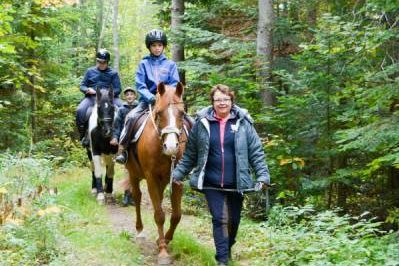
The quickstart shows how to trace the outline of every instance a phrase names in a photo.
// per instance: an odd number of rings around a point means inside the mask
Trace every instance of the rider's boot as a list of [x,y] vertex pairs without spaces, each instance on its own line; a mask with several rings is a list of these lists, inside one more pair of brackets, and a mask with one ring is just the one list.
[[127,150],[124,146],[120,145],[119,146],[117,156],[116,155],[115,161],[120,164],[125,164],[127,162],[128,154]]
[[122,201],[122,206],[127,207],[129,205],[135,206],[133,205],[135,205],[133,199],[132,200],[132,195],[130,190],[125,190],[124,195]]
[[87,129],[85,125],[79,125],[78,128],[80,136],[81,143],[83,147],[88,148],[90,145],[89,139],[87,133]]

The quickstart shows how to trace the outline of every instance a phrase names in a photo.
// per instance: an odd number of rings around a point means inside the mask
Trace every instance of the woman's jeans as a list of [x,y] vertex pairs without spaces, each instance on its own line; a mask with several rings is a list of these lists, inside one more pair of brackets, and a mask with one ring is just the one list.
[[206,197],[209,209],[212,216],[213,232],[214,241],[216,249],[216,254],[215,259],[219,262],[227,263],[229,259],[231,248],[234,245],[240,221],[243,201],[243,195],[237,192],[232,192],[204,189],[205,197]]

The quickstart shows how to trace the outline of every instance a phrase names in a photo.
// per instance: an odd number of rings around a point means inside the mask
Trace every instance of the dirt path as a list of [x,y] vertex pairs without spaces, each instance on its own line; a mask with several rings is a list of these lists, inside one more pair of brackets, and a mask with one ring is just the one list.
[[[135,211],[134,207],[121,207],[118,203],[107,205],[108,216],[113,226],[114,231],[118,234],[122,233],[126,233],[131,237],[132,241],[139,246],[143,257],[144,265],[157,265],[157,254],[158,249],[156,244],[157,232],[155,221],[152,219],[153,215],[153,210],[146,187],[141,189],[143,194],[142,197],[141,207],[145,234],[147,238],[136,238],[135,221]],[[182,219],[178,226],[177,230],[186,230],[191,233],[193,233],[193,227],[197,228],[201,231],[195,233],[201,244],[209,245],[213,247],[213,241],[209,230],[198,225],[199,221],[196,217],[187,215],[182,215]],[[166,215],[166,219],[169,219],[170,215],[170,203],[167,196],[164,200],[164,208]],[[175,258],[173,258],[173,263],[170,265],[177,266],[182,266],[184,265]]]
[[[142,194],[142,198],[141,207],[145,234],[147,238],[136,238],[135,221],[135,207],[121,207],[118,203],[109,205],[107,205],[108,216],[113,226],[114,231],[118,234],[122,233],[126,233],[131,237],[131,241],[139,246],[143,257],[144,264],[149,266],[158,265],[157,262],[158,249],[156,244],[156,240],[158,236],[155,222],[153,219],[153,211],[151,202],[145,184],[142,184],[141,188]],[[211,223],[207,219],[203,219],[190,215],[184,215],[184,213],[176,231],[185,232],[196,237],[194,238],[202,245],[209,247],[210,249],[214,249],[213,239],[211,229]],[[251,264],[240,256],[237,251],[242,249],[241,243],[237,243],[235,249],[237,253],[233,252],[234,265],[247,266]],[[163,205],[166,215],[166,220],[170,219],[170,202],[166,191]],[[171,253],[173,261],[172,266],[187,266],[174,257]]]
[[[132,237],[132,241],[136,243],[140,248],[141,252],[143,256],[144,265],[157,265],[157,247],[155,241],[152,237],[148,236],[145,238],[136,238],[135,223],[135,212],[134,207],[122,207],[116,203],[112,205],[107,205],[107,209],[109,216],[111,222],[116,233],[122,233],[126,232]],[[146,228],[145,231],[148,232],[149,228]]]

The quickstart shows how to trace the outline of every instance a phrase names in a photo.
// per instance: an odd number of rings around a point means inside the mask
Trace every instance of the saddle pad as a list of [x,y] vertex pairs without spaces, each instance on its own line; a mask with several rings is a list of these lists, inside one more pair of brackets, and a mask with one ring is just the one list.
[[145,123],[149,115],[149,112],[145,112],[140,116],[135,124],[135,126],[140,125],[140,126],[136,131],[136,133],[133,138],[131,142],[131,143],[135,143],[140,137],[143,131],[146,124],[147,123]]

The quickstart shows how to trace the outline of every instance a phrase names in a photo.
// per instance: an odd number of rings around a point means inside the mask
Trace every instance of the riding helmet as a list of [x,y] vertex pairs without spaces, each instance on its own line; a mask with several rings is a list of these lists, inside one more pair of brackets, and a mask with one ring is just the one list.
[[165,33],[161,30],[155,29],[153,30],[152,30],[146,35],[145,39],[145,43],[147,48],[150,49],[151,44],[155,42],[160,42],[165,46],[167,46],[167,37]]
[[100,49],[96,54],[96,58],[97,60],[109,62],[110,60],[110,53],[105,49]]

